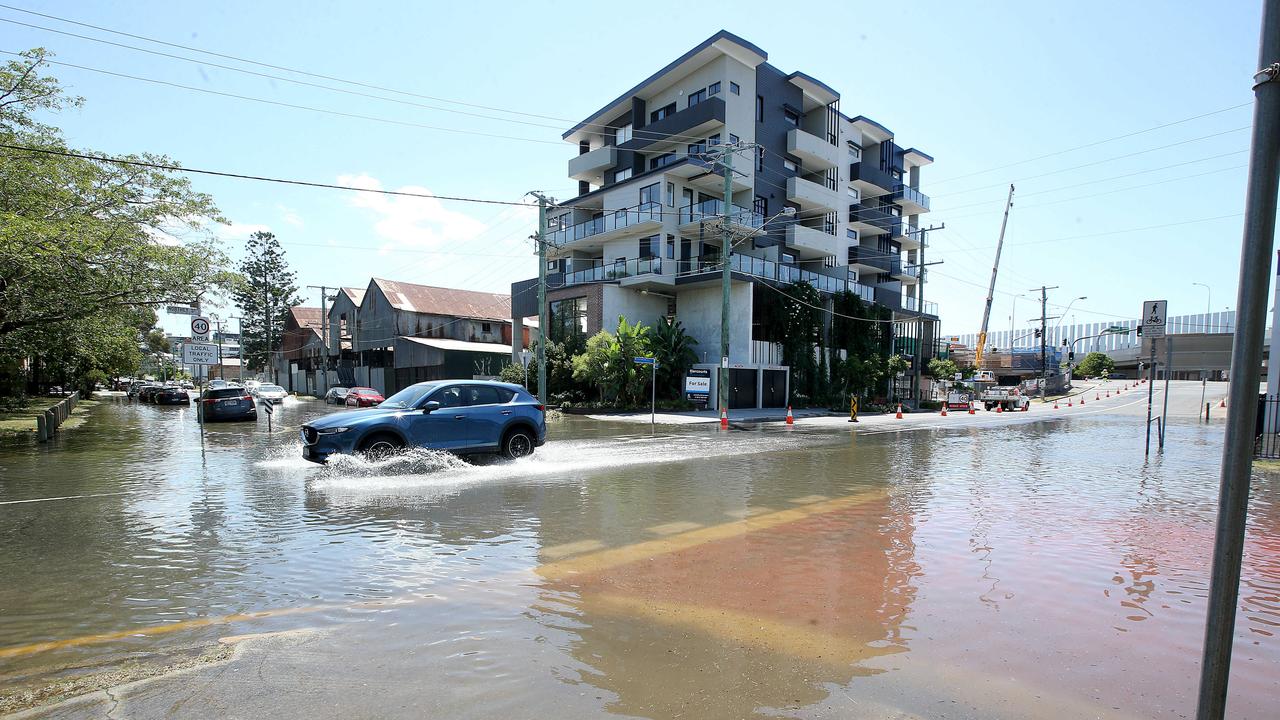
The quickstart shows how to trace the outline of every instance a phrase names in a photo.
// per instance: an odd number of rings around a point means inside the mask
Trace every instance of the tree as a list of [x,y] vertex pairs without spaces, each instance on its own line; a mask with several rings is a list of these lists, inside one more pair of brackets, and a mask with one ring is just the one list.
[[170,351],[170,343],[162,330],[158,329],[153,329],[148,332],[146,338],[146,345],[149,352],[153,354],[166,353]]
[[649,356],[650,346],[649,328],[639,323],[631,324],[619,315],[616,333],[602,331],[588,339],[584,352],[573,358],[573,375],[576,380],[595,386],[599,389],[601,400],[623,407],[638,407],[645,397],[650,375],[634,363],[634,357]]
[[651,351],[658,363],[657,372],[657,395],[664,398],[680,399],[684,376],[697,361],[697,355],[693,348],[698,342],[687,334],[680,322],[663,318],[658,321],[650,338]]
[[1115,363],[1107,354],[1100,352],[1090,352],[1074,369],[1073,374],[1082,377],[1095,377],[1107,375],[1114,371]]
[[240,265],[240,275],[233,287],[232,296],[241,311],[241,356],[251,367],[271,371],[276,366],[272,359],[282,346],[282,330],[291,308],[300,304],[301,300],[297,295],[296,274],[289,269],[279,242],[273,232],[257,231],[246,241],[245,256]]
[[930,359],[928,363],[924,374],[936,380],[952,380],[959,370],[955,362],[949,359],[935,358]]
[[[31,149],[0,152],[0,396],[14,397],[28,385],[38,386],[56,376],[63,385],[75,383],[80,374],[133,361],[125,356],[138,353],[135,310],[195,300],[225,281],[224,258],[207,229],[208,223],[222,221],[210,197],[192,190],[188,181],[176,172],[132,163],[173,166],[169,158],[147,154],[111,159],[93,151],[68,149],[57,129],[37,121],[36,117],[81,105],[82,99],[65,94],[55,78],[41,73],[47,53],[39,48],[0,66],[0,143]],[[102,350],[122,343],[132,343],[132,351],[108,360]]]

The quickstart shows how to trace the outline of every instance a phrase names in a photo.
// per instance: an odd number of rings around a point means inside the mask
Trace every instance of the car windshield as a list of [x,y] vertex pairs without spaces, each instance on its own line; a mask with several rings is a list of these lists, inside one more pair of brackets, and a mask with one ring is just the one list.
[[258,388],[259,392],[283,392],[283,388],[279,386],[275,385],[259,385]]
[[396,393],[382,402],[382,407],[414,407],[428,394],[438,387],[438,384],[432,383],[425,383],[411,386]]

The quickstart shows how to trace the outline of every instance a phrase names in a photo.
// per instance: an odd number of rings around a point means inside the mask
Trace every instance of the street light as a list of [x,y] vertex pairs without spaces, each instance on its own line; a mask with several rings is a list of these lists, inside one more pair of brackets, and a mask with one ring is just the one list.
[[1014,346],[1014,337],[1016,317],[1016,300],[1019,298],[1026,298],[1025,294],[1020,294],[1022,293],[1013,296],[1010,320],[1010,330],[1008,346],[1011,351]]
[[[1206,308],[1206,316],[1210,315],[1211,309],[1211,290],[1210,286],[1204,283],[1196,282],[1191,283],[1196,286],[1204,287],[1207,291]],[[1206,322],[1208,322],[1208,318],[1206,317]]]

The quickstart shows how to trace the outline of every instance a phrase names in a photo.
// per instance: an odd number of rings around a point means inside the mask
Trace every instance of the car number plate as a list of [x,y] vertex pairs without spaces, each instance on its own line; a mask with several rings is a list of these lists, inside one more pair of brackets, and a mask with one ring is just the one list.
[[220,404],[225,405],[233,405],[238,404],[239,400],[235,399],[225,399],[221,401],[220,400]]

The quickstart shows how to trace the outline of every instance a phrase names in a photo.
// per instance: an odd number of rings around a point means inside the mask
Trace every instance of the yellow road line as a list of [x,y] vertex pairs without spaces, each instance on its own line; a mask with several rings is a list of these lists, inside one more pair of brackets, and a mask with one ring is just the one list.
[[809,504],[822,501],[829,500],[829,496],[816,494],[794,498],[787,501],[798,505]]
[[645,532],[661,535],[671,535],[696,529],[703,527],[701,524],[687,521],[677,521],[658,525],[647,528]]
[[557,558],[601,549],[605,547],[604,543],[598,540],[590,539],[579,541],[544,547],[540,552],[548,557]]
[[195,619],[161,625],[123,630],[10,647],[0,648],[0,658],[18,657],[58,649],[93,644],[140,636],[147,637],[202,627],[319,611],[326,608],[324,605],[295,608],[284,608]]
[[757,507],[745,508],[726,511],[725,515],[738,519],[742,519],[753,516],[774,512],[773,508],[758,506]]
[[714,541],[727,539],[801,520],[813,516],[837,511],[884,498],[889,492],[884,489],[879,489],[746,518],[742,520],[706,527],[668,537],[600,551],[542,565],[535,571],[546,579],[556,579],[579,573],[596,572],[651,557],[676,552]]

